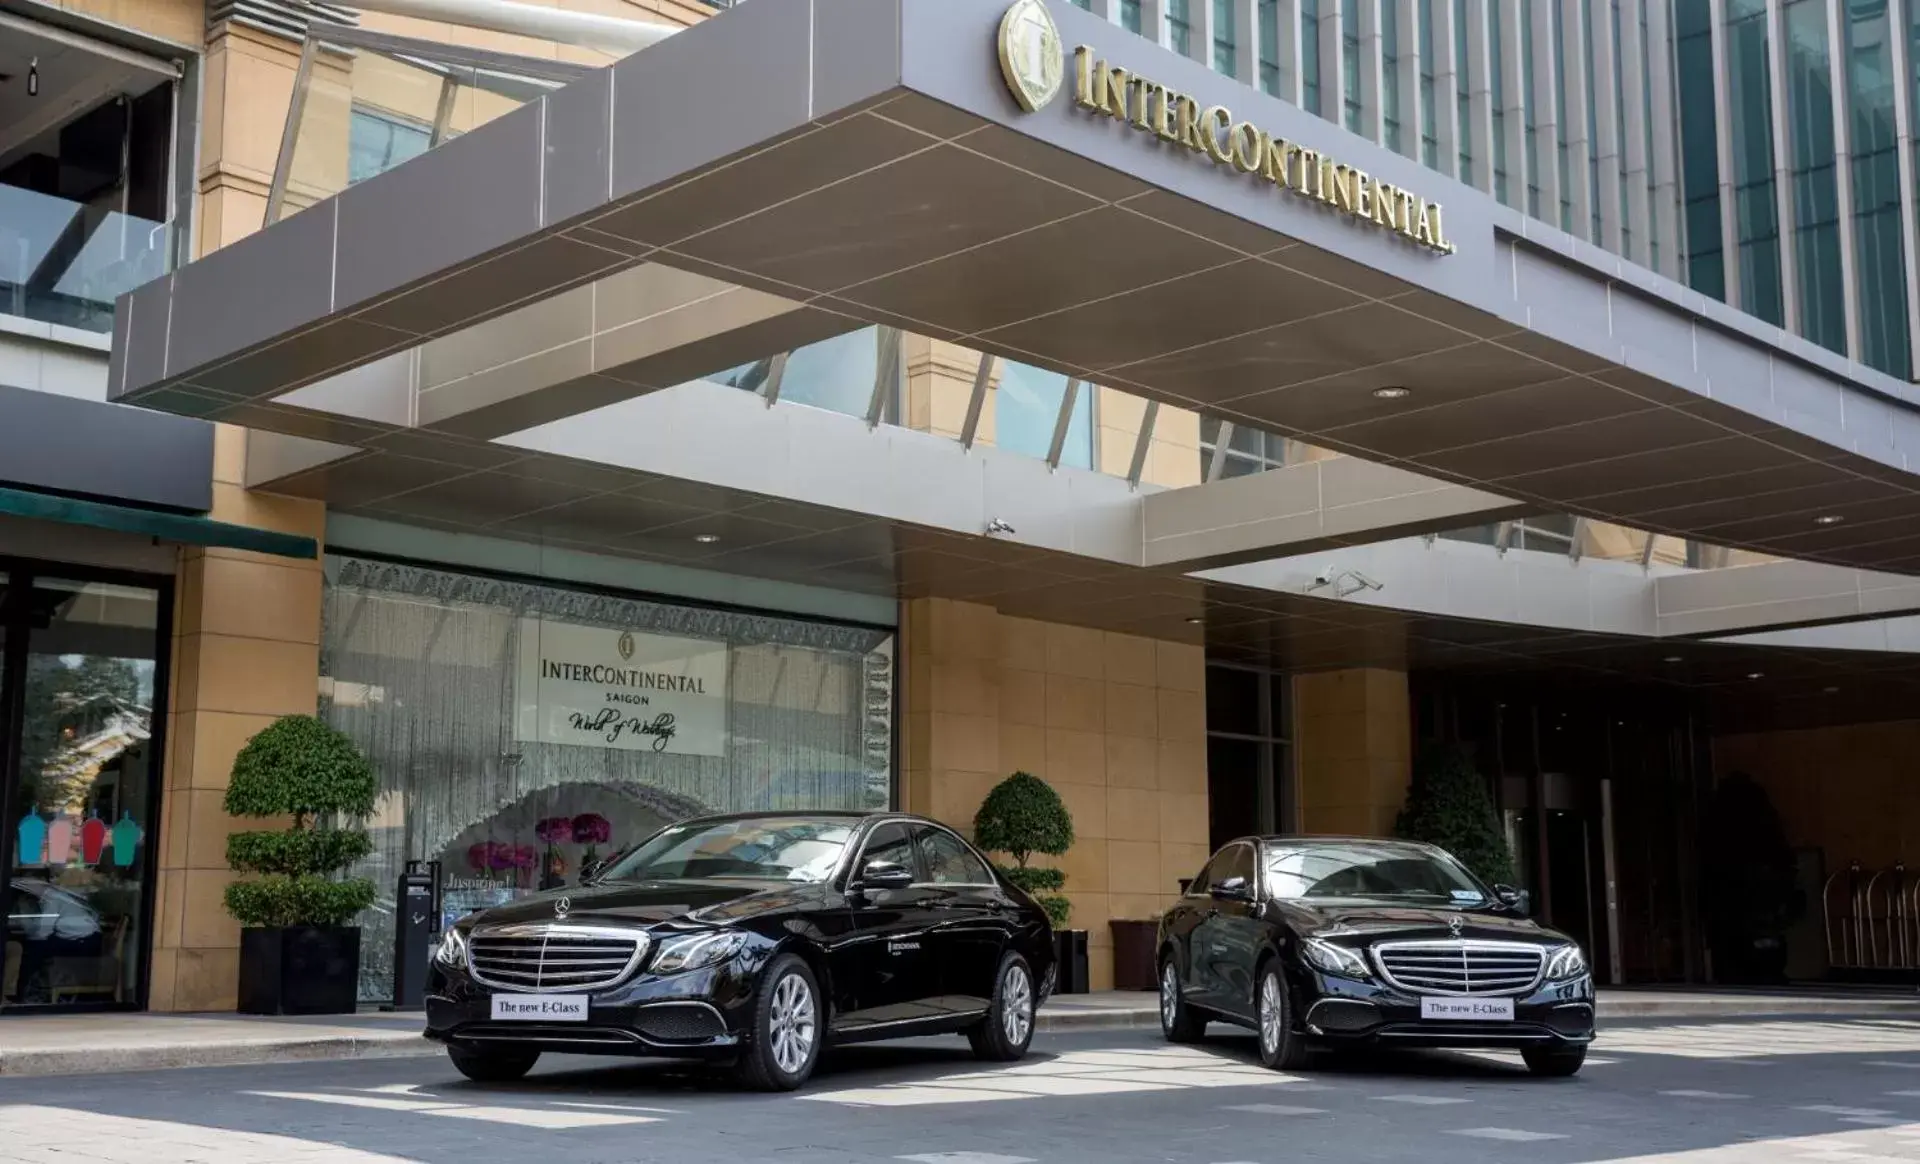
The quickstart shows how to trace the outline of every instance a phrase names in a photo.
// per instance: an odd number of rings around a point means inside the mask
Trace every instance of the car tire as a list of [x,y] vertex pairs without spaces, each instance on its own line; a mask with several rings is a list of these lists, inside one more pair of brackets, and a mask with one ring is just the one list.
[[1585,1046],[1574,1047],[1536,1048],[1524,1048],[1521,1055],[1527,1067],[1533,1075],[1544,1077],[1570,1077],[1579,1072],[1583,1066],[1587,1050]]
[[969,1041],[976,1056],[986,1061],[1005,1062],[1019,1060],[1025,1056],[1033,1038],[1036,1024],[1037,997],[1031,970],[1025,959],[1017,953],[1009,952],[1002,960],[996,978],[992,1002],[983,1021],[968,1031]]
[[448,1047],[448,1055],[455,1069],[469,1080],[485,1083],[503,1083],[516,1081],[528,1074],[541,1056],[538,1050],[519,1049],[476,1051]]
[[1275,1070],[1297,1070],[1307,1066],[1312,1051],[1301,1034],[1294,1029],[1285,979],[1278,961],[1270,958],[1259,972],[1255,993],[1255,1016],[1260,1056],[1264,1065]]
[[826,1035],[825,1017],[818,983],[804,959],[790,953],[777,956],[763,971],[749,1009],[745,1043],[735,1067],[736,1078],[746,1087],[762,1091],[786,1091],[798,1088],[811,1076],[819,1060]]
[[1161,962],[1159,978],[1159,1009],[1163,1035],[1170,1043],[1185,1044],[1199,1042],[1205,1035],[1208,1020],[1187,1001],[1179,988],[1177,963],[1170,953]]

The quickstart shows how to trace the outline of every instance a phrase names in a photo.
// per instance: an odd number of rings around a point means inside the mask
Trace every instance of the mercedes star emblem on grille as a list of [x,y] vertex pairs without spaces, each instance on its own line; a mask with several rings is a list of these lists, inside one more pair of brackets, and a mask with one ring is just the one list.
[[[1462,932],[1464,927],[1464,919],[1456,915],[1449,918],[1447,923],[1450,933],[1457,938]],[[559,908],[561,914],[565,913],[565,900],[563,899]]]
[[[570,908],[570,899],[566,897],[561,897],[555,902],[554,909],[555,918],[565,918],[569,912]],[[1457,927],[1455,932],[1458,932]]]

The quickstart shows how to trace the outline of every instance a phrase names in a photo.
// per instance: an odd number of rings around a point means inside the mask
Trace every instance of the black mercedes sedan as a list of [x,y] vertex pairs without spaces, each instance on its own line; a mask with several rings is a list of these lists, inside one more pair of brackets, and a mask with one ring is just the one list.
[[1523,893],[1504,887],[1489,889],[1449,854],[1431,846],[1373,838],[1265,837],[1236,840],[1216,853],[1161,922],[1158,941],[1161,1021],[1168,1040],[1196,1041],[1213,1020],[1255,1029],[1263,1062],[1281,1070],[1302,1067],[1314,1050],[1360,1044],[1458,1048],[1516,1048],[1534,1074],[1568,1076],[1579,1071],[1594,1033],[1594,986],[1578,943],[1527,918]]
[[673,825],[611,860],[582,887],[537,894],[464,918],[446,932],[433,954],[426,999],[427,1036],[446,1045],[454,1067],[471,1079],[500,1082],[525,1075],[543,1052],[676,1057],[731,1061],[744,1084],[766,1090],[792,1090],[810,1077],[826,1044],[963,1032],[982,1059],[1015,1060],[1024,1056],[1056,972],[1051,928],[1043,911],[957,834],[937,822],[898,814],[794,813],[701,818]]

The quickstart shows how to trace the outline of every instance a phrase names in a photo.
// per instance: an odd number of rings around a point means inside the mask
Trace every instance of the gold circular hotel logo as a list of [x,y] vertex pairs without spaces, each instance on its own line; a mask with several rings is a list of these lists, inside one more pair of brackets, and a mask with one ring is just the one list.
[[623,661],[631,661],[635,648],[635,641],[633,635],[629,632],[622,632],[617,641],[617,649]]
[[1000,63],[1007,85],[1026,112],[1037,112],[1051,102],[1060,90],[1064,75],[1064,59],[1059,31],[1042,0],[1019,0],[1007,10],[1000,24],[998,43]]

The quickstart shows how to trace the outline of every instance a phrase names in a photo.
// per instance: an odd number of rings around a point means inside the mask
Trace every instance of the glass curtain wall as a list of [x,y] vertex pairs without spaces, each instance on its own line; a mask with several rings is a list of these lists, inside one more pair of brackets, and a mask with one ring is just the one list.
[[391,996],[394,884],[408,861],[438,861],[449,916],[578,881],[582,868],[681,818],[731,810],[886,809],[893,797],[894,643],[892,631],[698,607],[336,555],[327,562],[321,671],[321,715],[365,748],[379,775],[381,796],[372,827],[376,850],[356,871],[374,879],[382,896],[363,919],[361,994],[368,1001]]
[[1799,322],[1804,337],[1844,355],[1846,339],[1836,173],[1831,56],[1828,49],[1827,21],[1829,0],[1788,0],[1783,9],[1790,174]]
[[1852,211],[1855,221],[1855,265],[1858,272],[1857,295],[1860,313],[1861,362],[1897,376],[1910,378],[1912,371],[1906,319],[1907,303],[1901,213],[1895,102],[1901,99],[1900,86],[1892,71],[1890,14],[1887,0],[1848,0],[1843,27],[1847,42],[1844,51],[1846,90],[1851,121]]
[[1712,18],[1709,0],[1678,0],[1675,9],[1677,99],[1680,122],[1680,175],[1683,192],[1688,284],[1702,293],[1724,301],[1727,297],[1721,229],[1721,206],[1718,143],[1719,124],[1715,99],[1716,77],[1712,48]]
[[169,594],[163,585],[62,576],[66,569],[40,575],[27,567],[0,574],[0,742],[0,808],[7,823],[0,844],[8,876],[0,889],[7,915],[0,1011],[142,1004],[154,877],[150,840],[157,822]]
[[1733,149],[1735,209],[1741,308],[1777,326],[1784,323],[1778,217],[1772,151],[1772,88],[1769,70],[1769,39],[1764,0],[1728,0],[1726,36],[1730,116]]

